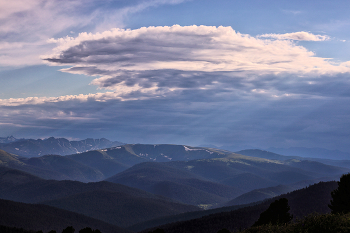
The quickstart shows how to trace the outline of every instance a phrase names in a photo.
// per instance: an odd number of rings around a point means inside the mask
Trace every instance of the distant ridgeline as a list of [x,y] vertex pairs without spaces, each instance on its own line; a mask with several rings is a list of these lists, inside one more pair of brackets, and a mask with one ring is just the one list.
[[70,141],[64,138],[56,138],[52,137],[45,139],[17,139],[12,136],[8,137],[0,137],[0,149],[10,153],[25,157],[38,157],[44,155],[50,154],[59,155],[66,155],[79,153],[94,150],[113,147],[125,144],[117,141],[110,141],[104,138],[99,139],[95,139],[89,138],[84,140],[76,141]]

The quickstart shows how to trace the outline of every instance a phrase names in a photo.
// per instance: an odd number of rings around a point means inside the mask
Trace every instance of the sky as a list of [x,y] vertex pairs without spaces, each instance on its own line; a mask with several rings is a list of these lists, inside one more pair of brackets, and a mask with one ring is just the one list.
[[344,0],[293,1],[277,0],[74,0],[67,1],[52,0],[0,0],[0,136],[4,137],[12,135],[18,138],[33,138],[64,137],[69,139],[104,138],[128,143],[205,145],[228,146],[238,149],[280,147],[316,147],[341,150],[350,152],[350,62],[350,4]]

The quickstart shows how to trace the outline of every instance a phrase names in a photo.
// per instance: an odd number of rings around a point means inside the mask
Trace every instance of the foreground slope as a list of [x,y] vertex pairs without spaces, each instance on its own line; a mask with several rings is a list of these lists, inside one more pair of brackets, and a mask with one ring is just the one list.
[[98,229],[104,233],[126,233],[131,232],[121,228],[83,215],[60,209],[44,205],[34,204],[29,204],[21,203],[0,199],[0,225],[38,231],[43,229],[43,232],[48,232],[51,230],[55,230],[56,232],[60,232],[68,226],[73,226],[77,232],[81,229],[86,227],[90,227],[94,229]]

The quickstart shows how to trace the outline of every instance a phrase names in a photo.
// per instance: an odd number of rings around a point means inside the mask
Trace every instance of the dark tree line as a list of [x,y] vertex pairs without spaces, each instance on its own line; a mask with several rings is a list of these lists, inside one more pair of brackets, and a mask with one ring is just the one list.
[[[43,231],[42,230],[38,231],[26,230],[22,228],[11,227],[3,226],[0,225],[0,232],[3,233],[43,233]],[[93,230],[89,227],[79,230],[79,233],[101,233],[101,231],[97,229]],[[75,233],[75,229],[71,226],[69,226],[62,231],[62,233]],[[47,233],[58,233],[54,230],[52,230]]]

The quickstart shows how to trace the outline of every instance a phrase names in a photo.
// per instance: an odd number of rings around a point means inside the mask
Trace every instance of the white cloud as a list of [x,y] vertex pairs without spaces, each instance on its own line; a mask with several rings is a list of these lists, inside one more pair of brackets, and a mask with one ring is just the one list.
[[280,34],[266,34],[260,35],[257,37],[262,38],[269,38],[281,40],[289,40],[308,41],[325,41],[330,39],[330,37],[326,35],[315,35],[311,33],[303,31],[299,32],[290,33]]
[[[67,101],[92,101],[101,102],[115,99],[119,101],[134,100],[182,95],[188,90],[192,92],[200,91],[210,93],[212,97],[224,98],[234,95],[269,98],[299,98],[303,96],[333,96],[349,84],[344,75],[337,77],[338,74],[346,73],[350,71],[349,61],[336,65],[328,59],[318,57],[313,53],[289,40],[264,40],[236,32],[230,27],[190,26],[182,27],[178,25],[170,27],[146,27],[134,30],[115,29],[97,33],[81,33],[76,37],[67,37],[48,40],[52,43],[57,45],[52,54],[44,57],[49,64],[71,66],[61,70],[70,73],[87,75],[97,77],[90,83],[109,92],[84,95],[70,95],[55,97],[31,97],[19,99],[6,99],[0,100],[0,105],[5,106],[35,105],[47,103],[55,103]],[[339,81],[341,85],[333,85],[331,89],[329,84],[335,80]]]
[[[57,43],[54,53],[43,57],[49,64],[71,66],[61,71],[72,73],[89,75],[98,77],[91,83],[103,89],[114,90],[122,98],[126,98],[127,94],[138,92],[141,99],[146,92],[148,97],[154,92],[154,96],[165,95],[175,90],[196,89],[228,90],[238,83],[246,87],[250,86],[245,91],[251,92],[267,76],[273,76],[273,82],[287,81],[286,77],[293,75],[292,83],[306,83],[306,80],[317,84],[321,81],[314,77],[327,74],[332,75],[349,72],[350,68],[346,63],[335,65],[329,59],[318,57],[311,51],[288,40],[280,39],[264,40],[234,31],[231,27],[195,26],[183,26],[175,25],[170,27],[145,27],[133,30],[114,29],[100,33],[81,33],[76,37],[68,37],[49,40],[53,43]],[[279,93],[276,88],[271,88],[272,81],[268,86],[269,90],[264,91],[271,96],[291,96],[292,93]]]
[[[128,70],[147,70],[170,69],[193,71],[236,71],[273,72],[321,72],[347,72],[342,67],[331,64],[326,58],[316,57],[314,53],[289,41],[283,40],[263,40],[235,32],[231,27],[191,26],[182,27],[178,25],[170,27],[146,27],[134,30],[115,29],[101,33],[80,33],[77,38],[69,37],[49,40],[59,45],[55,49],[55,53],[43,58],[52,64],[57,65],[72,65],[76,67],[95,67],[101,70],[111,71]],[[314,35],[301,33],[306,39],[305,35],[315,37]],[[66,69],[67,73],[73,69]],[[295,37],[300,34],[295,33]]]

